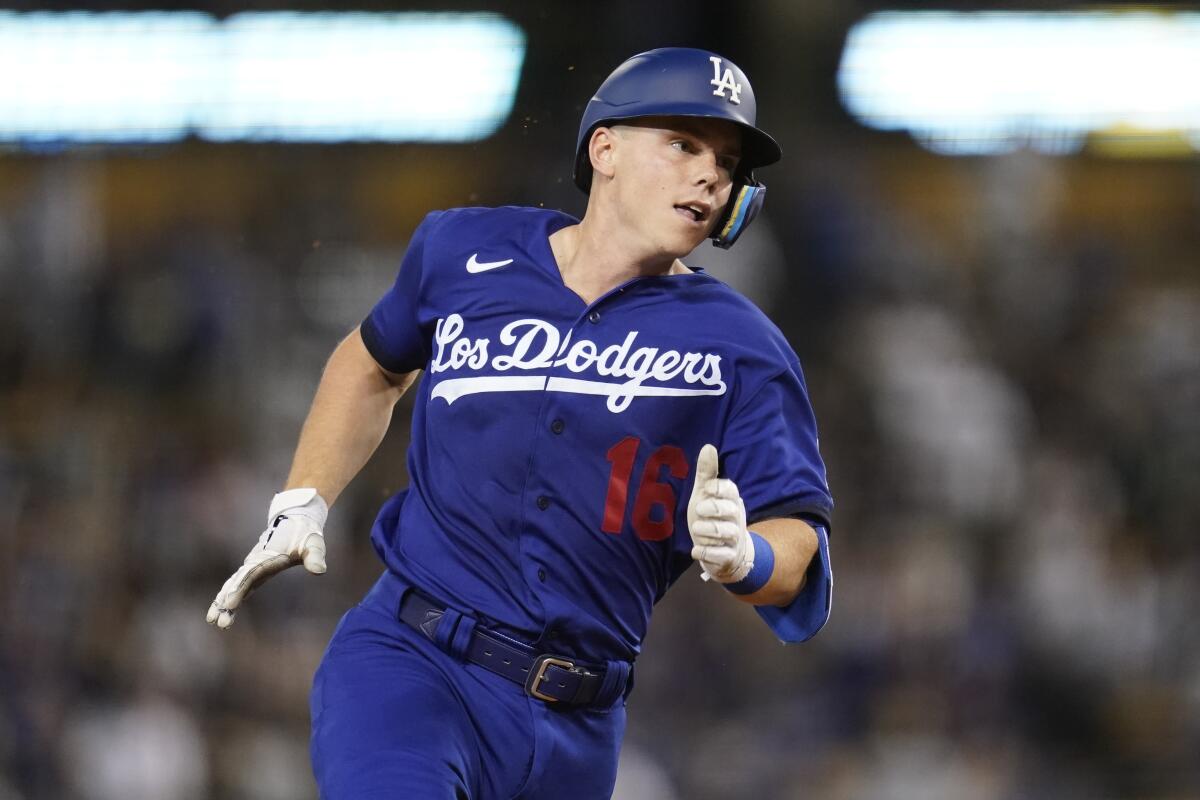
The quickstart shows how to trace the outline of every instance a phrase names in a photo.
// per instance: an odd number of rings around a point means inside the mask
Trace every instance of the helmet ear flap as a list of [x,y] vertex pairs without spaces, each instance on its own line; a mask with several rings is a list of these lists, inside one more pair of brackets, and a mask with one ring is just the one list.
[[752,175],[748,175],[733,184],[729,200],[713,231],[712,240],[714,246],[728,250],[761,210],[765,200],[766,187],[754,179]]

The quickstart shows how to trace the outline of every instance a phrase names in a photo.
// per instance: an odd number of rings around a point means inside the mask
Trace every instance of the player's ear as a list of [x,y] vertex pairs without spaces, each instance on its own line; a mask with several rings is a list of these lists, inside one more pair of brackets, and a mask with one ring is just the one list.
[[619,136],[618,132],[612,128],[601,126],[595,129],[590,137],[588,147],[589,157],[594,175],[603,175],[609,178],[613,177],[615,153]]

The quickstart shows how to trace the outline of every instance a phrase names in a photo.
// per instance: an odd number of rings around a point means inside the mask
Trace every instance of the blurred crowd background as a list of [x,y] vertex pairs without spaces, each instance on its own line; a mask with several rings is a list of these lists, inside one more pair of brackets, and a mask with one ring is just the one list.
[[[755,299],[789,337],[805,366],[837,506],[831,543],[835,583],[833,619],[815,641],[784,649],[749,610],[689,573],[662,602],[638,664],[617,798],[967,799],[1200,798],[1200,183],[1198,158],[1120,159],[1090,153],[949,158],[925,151],[904,134],[864,130],[840,108],[833,77],[848,26],[874,6],[851,2],[645,3],[623,0],[594,6],[532,2],[492,5],[524,28],[529,44],[513,115],[494,137],[468,146],[205,144],[0,150],[0,800],[168,800],[315,797],[307,756],[308,684],[333,625],[381,571],[367,535],[380,501],[403,485],[410,401],[402,401],[388,439],[330,516],[328,575],[284,574],[255,596],[228,633],[203,624],[209,601],[258,536],[328,353],[390,283],[411,230],[428,209],[464,205],[538,204],[582,214],[584,198],[569,181],[577,119],[596,85],[627,55],[665,43],[709,47],[737,61],[755,81],[760,124],[783,144],[785,161],[761,173],[770,190],[765,216],[728,254],[704,245],[692,258]],[[395,91],[419,91],[411,75]]]

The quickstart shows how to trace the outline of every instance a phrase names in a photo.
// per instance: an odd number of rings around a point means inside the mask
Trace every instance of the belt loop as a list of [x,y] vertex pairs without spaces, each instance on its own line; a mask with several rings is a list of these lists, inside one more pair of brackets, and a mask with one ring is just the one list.
[[612,705],[615,701],[624,691],[632,666],[628,661],[614,660],[606,662],[605,671],[601,685],[592,703],[596,707],[604,708]]
[[433,640],[437,646],[447,653],[451,652],[449,643],[462,617],[461,613],[451,608],[446,608],[443,614],[439,617],[433,632]]
[[476,621],[473,616],[467,615],[448,607],[438,621],[433,640],[442,650],[458,660],[465,661],[475,631]]
[[453,633],[448,642],[448,652],[454,657],[462,661],[468,660],[468,653],[474,637],[477,622],[476,618],[470,615],[462,615],[458,622]]

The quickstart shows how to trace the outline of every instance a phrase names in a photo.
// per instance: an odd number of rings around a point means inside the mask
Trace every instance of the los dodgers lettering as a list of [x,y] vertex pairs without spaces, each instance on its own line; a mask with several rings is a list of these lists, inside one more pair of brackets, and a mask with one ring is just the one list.
[[[562,367],[575,374],[626,379],[621,382],[555,377],[549,375],[523,376],[518,380],[488,376],[447,378],[434,387],[433,395],[450,403],[462,396],[475,393],[538,390],[607,395],[607,409],[616,414],[627,409],[635,397],[723,395],[728,390],[722,376],[720,355],[636,345],[640,332],[629,331],[622,342],[601,348],[593,341],[581,338],[573,342],[570,330],[564,338],[558,328],[543,319],[529,318],[509,322],[499,333],[499,345],[503,348],[489,359],[491,340],[485,337],[475,338],[466,335],[466,322],[460,314],[452,314],[436,322],[434,339],[435,351],[428,370],[435,373],[491,370],[500,373],[512,371],[549,371]],[[706,388],[687,388],[668,384],[681,380],[690,386],[698,384]],[[647,381],[668,385],[646,385]]]

